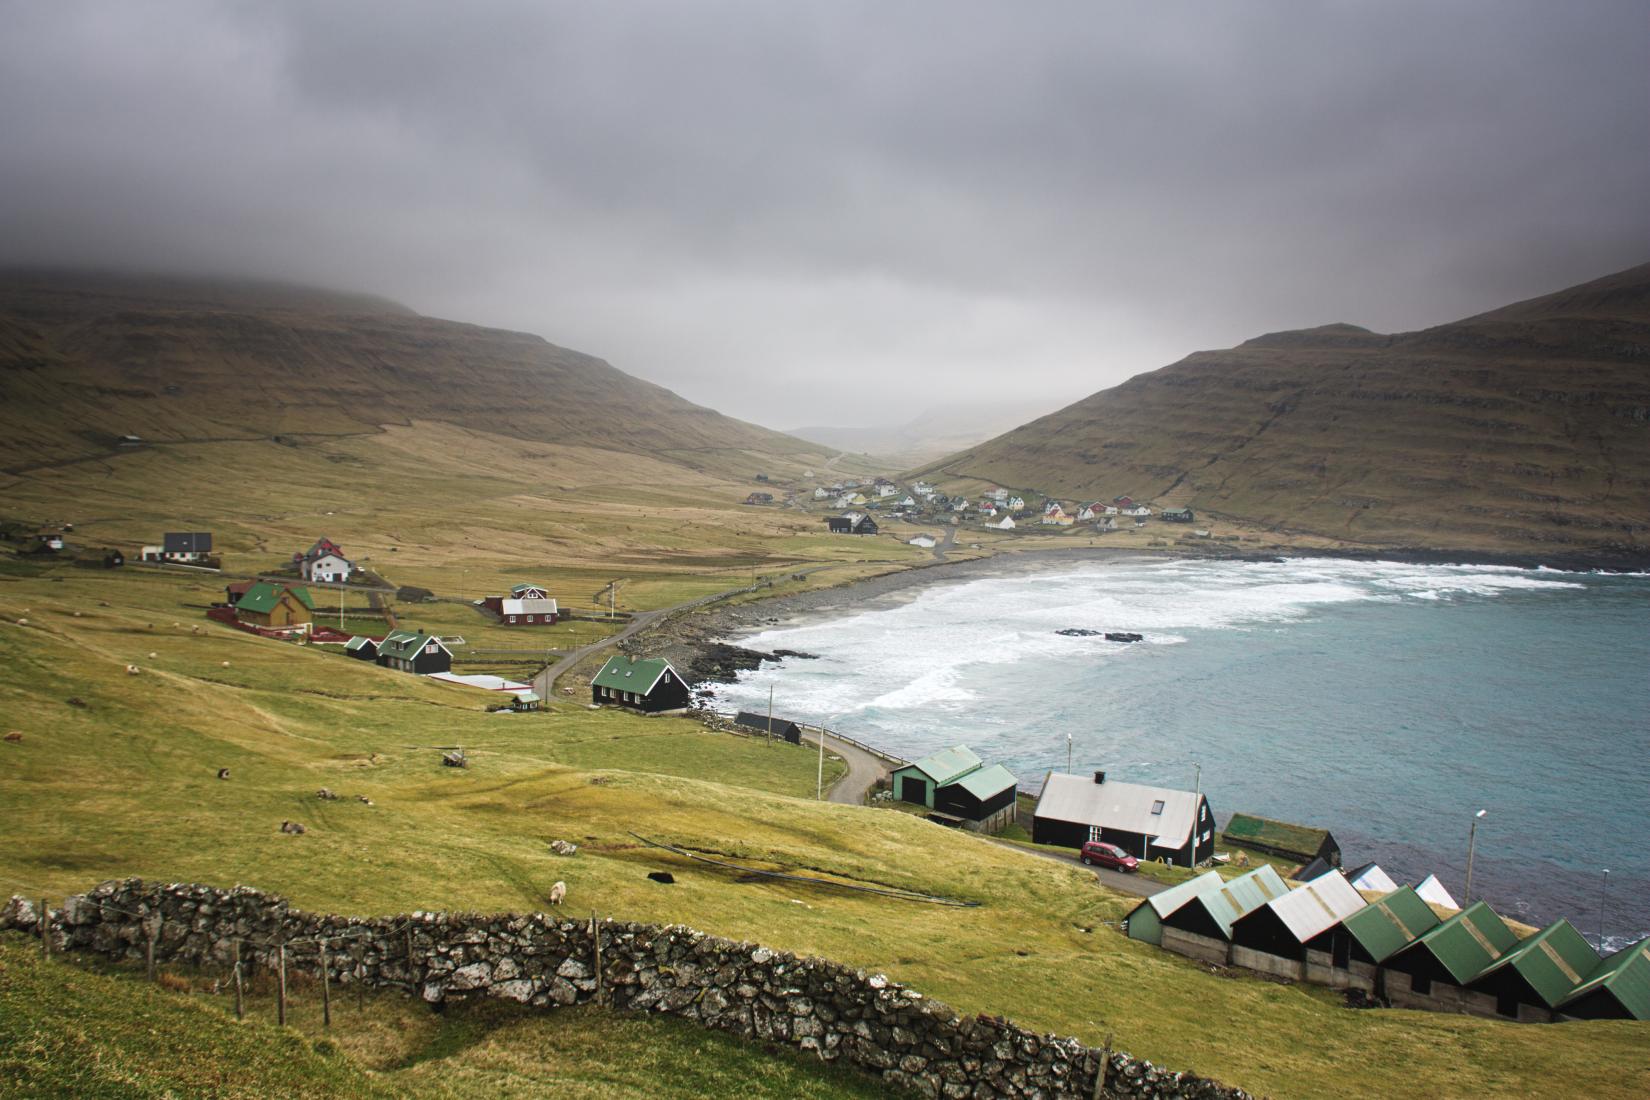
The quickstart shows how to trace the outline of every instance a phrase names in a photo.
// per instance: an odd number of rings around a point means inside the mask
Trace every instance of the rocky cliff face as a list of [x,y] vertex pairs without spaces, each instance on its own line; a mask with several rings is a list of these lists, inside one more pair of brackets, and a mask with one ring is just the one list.
[[942,474],[974,477],[1074,498],[1107,499],[1120,494],[1377,548],[1431,548],[1471,553],[1580,555],[1607,565],[1650,560],[1650,264],[1562,292],[1422,332],[1383,336],[1346,324],[1264,336],[1224,351],[1201,352],[1070,406],[930,468]]

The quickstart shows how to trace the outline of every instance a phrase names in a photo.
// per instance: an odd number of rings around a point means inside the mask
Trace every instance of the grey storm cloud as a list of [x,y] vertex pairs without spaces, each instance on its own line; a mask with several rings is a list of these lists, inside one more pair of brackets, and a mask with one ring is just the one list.
[[1346,320],[1386,331],[1431,325],[1650,259],[1650,27],[1642,3],[1452,2],[1165,4],[524,2],[14,3],[0,4],[0,262],[255,275],[373,291],[432,314],[534,331],[735,414],[774,425],[899,421],[938,403],[1064,402],[1187,354],[1275,329]]

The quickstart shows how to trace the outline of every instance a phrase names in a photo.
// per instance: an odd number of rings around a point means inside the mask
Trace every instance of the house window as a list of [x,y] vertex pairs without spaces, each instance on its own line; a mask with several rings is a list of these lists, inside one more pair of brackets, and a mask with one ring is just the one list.
[[427,645],[425,652],[428,654],[435,654],[439,648],[438,643],[432,642]]
[[1152,806],[1151,813],[1154,815],[1159,815],[1163,813],[1165,805],[1164,800],[1155,800]]
[[511,615],[507,617],[510,624],[515,624],[517,621],[517,616]]
[[1101,826],[1091,825],[1089,828],[1089,841],[1094,842],[1101,840],[1102,830]]

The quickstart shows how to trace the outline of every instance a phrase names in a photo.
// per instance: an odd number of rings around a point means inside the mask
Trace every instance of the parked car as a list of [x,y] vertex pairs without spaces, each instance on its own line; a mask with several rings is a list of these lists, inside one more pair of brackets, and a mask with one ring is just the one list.
[[1139,860],[1116,845],[1099,841],[1090,841],[1083,845],[1080,852],[1080,861],[1086,865],[1094,865],[1124,871],[1137,871]]

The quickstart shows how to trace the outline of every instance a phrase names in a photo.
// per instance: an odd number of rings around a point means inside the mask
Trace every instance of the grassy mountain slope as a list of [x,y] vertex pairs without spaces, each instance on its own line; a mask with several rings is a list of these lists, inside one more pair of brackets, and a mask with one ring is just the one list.
[[1625,562],[1650,558],[1650,264],[1553,294],[1424,331],[1385,336],[1346,324],[1262,336],[1233,349],[1204,352],[1101,392],[929,468],[942,476],[978,478],[1075,498],[1109,498],[1120,494],[1374,547],[1571,556]]
[[515,438],[652,455],[700,470],[749,474],[778,462],[781,469],[824,463],[830,450],[723,416],[590,357],[523,334],[428,318],[379,299],[280,286],[84,276],[11,274],[0,280],[0,465],[10,469],[106,453],[116,436],[134,434],[155,442],[365,433],[384,425],[434,420]]

